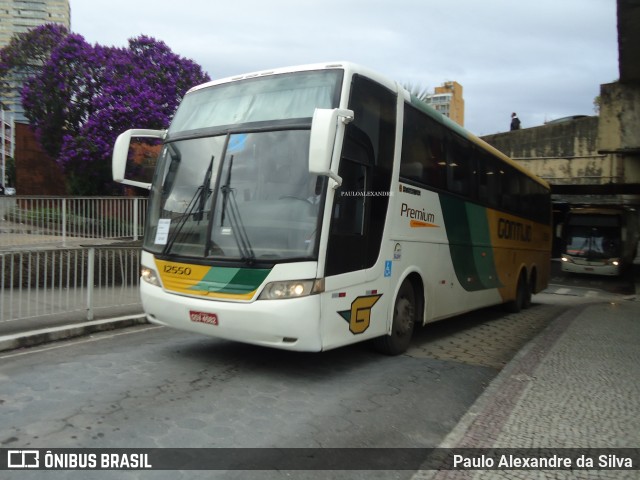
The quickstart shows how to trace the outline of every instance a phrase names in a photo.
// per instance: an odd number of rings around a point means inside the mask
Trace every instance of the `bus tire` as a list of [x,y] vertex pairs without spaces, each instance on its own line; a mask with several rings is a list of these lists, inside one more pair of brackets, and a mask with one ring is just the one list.
[[374,347],[380,352],[389,355],[398,355],[405,352],[409,347],[416,321],[416,296],[414,288],[412,284],[409,280],[405,280],[401,286],[396,297],[393,314],[391,333],[373,340]]
[[527,307],[527,297],[530,303],[531,291],[527,281],[526,276],[523,271],[518,279],[518,283],[516,289],[516,294],[515,299],[509,301],[505,304],[505,308],[508,312],[513,313],[519,313],[522,309]]
[[526,294],[524,299],[523,308],[527,309],[527,308],[531,307],[532,303],[532,297],[536,282],[535,271],[533,271],[531,277],[526,284]]

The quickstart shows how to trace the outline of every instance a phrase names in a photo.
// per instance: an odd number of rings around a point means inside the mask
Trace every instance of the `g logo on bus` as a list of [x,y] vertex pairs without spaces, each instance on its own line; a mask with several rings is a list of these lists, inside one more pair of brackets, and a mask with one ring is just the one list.
[[351,309],[337,312],[341,316],[349,323],[349,329],[352,334],[360,334],[366,331],[370,327],[371,313],[371,309],[378,300],[383,295],[381,294],[356,297],[351,304]]

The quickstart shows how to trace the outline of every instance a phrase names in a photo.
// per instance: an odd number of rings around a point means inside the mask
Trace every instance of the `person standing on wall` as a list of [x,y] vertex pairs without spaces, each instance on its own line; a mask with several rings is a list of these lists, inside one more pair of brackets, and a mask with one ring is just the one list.
[[510,129],[511,131],[520,129],[520,121],[516,113],[514,111],[511,116],[511,120]]

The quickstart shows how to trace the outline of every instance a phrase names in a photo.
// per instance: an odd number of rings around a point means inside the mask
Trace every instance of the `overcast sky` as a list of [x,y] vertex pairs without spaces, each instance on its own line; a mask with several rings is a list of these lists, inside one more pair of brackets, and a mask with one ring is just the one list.
[[524,128],[541,125],[546,121],[574,114],[594,115],[593,100],[599,93],[600,84],[616,81],[619,77],[616,20],[616,0],[177,0],[71,0],[71,30],[85,37],[88,42],[125,47],[128,38],[144,34],[163,41],[176,53],[198,62],[213,79],[264,69],[301,64],[345,60],[360,63],[404,84],[420,85],[431,90],[449,79],[462,84],[465,103],[465,127],[479,136],[508,130],[511,111],[517,112]]

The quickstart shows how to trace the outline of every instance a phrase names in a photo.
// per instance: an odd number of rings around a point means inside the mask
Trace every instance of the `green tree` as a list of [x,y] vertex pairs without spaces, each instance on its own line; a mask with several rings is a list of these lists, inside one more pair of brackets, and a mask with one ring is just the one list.
[[594,98],[593,103],[594,112],[598,115],[600,114],[601,104],[601,96],[599,95]]
[[7,182],[7,185],[12,186],[16,186],[16,175],[15,162],[14,158],[9,156],[5,160],[5,174]]

